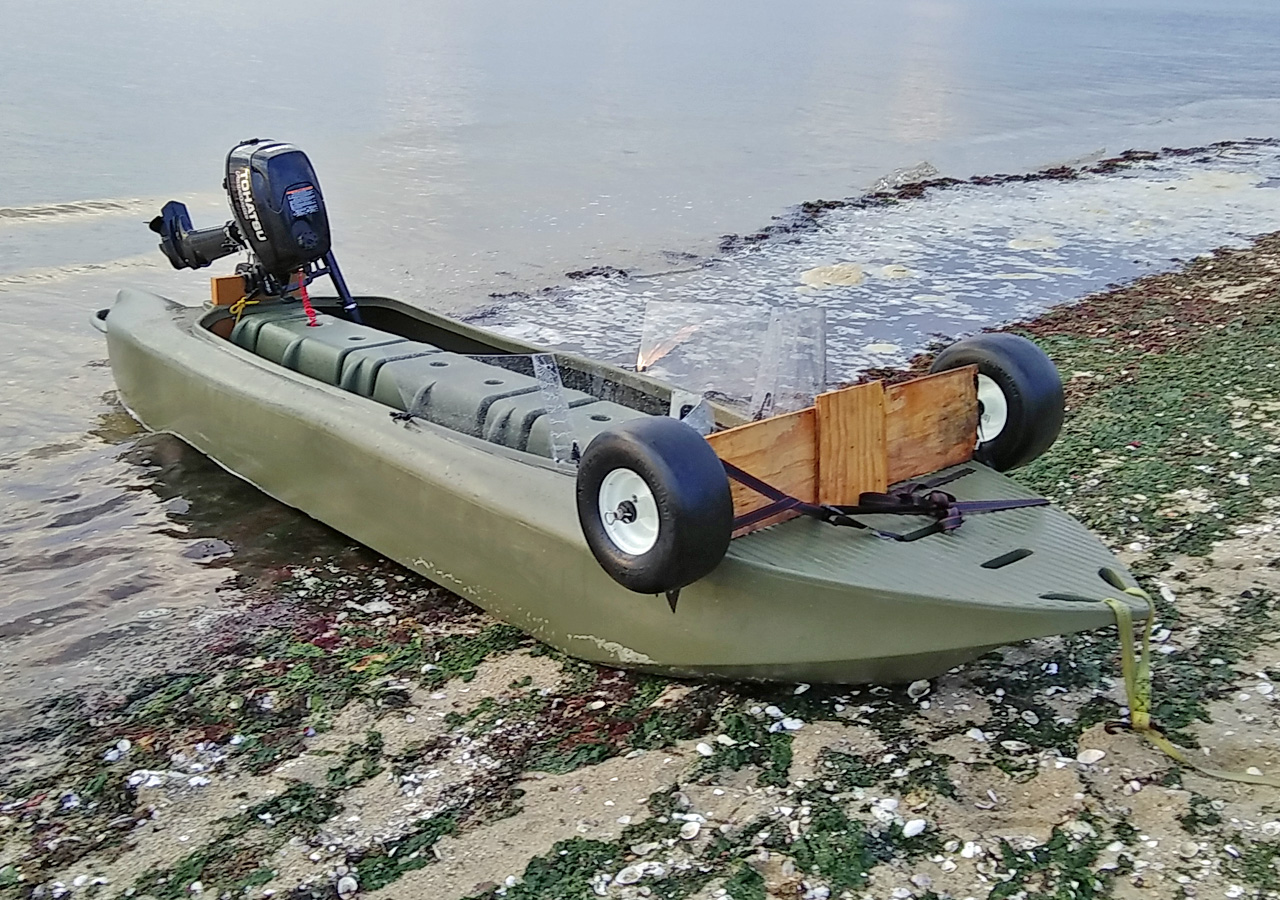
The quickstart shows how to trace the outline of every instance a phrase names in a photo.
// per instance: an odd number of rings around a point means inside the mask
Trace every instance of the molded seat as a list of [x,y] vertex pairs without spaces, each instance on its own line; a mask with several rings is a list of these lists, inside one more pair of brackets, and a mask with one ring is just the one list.
[[351,351],[344,359],[339,387],[366,397],[374,397],[378,375],[385,363],[439,353],[440,349],[431,345],[408,340],[373,346],[363,346]]
[[[569,409],[569,424],[572,435],[580,450],[584,450],[596,435],[620,422],[646,416],[642,412],[607,401],[598,401],[593,403]],[[551,417],[544,414],[537,419],[531,428],[525,450],[531,453],[549,458],[553,457],[551,438],[552,424]]]
[[[374,400],[392,408],[409,411],[439,425],[518,450],[552,458],[552,420],[544,394],[535,378],[472,358],[413,341],[329,315],[318,315],[316,326],[310,326],[304,312],[294,304],[246,312],[233,328],[230,340],[245,349],[298,372]],[[578,390],[563,391],[568,410],[570,431],[580,450],[611,425],[646,414]]]
[[489,409],[495,402],[512,396],[537,392],[537,379],[456,354],[442,352],[434,354],[385,362],[377,373],[373,399],[396,408],[409,411],[437,424],[478,437],[482,436],[482,427]]
[[305,314],[297,303],[286,306],[278,306],[266,309],[256,309],[252,307],[235,323],[230,338],[232,342],[249,351],[256,353],[260,330],[265,324],[295,320],[305,321]]
[[[484,420],[483,434],[485,439],[521,451],[526,450],[531,430],[537,419],[549,411],[544,393],[540,390],[533,393],[521,394],[496,401],[489,408]],[[597,398],[584,392],[575,390],[563,390],[564,399],[570,409],[597,402]]]
[[288,318],[263,323],[259,328],[255,351],[260,356],[332,385],[338,385],[341,379],[344,359],[355,350],[390,345],[408,345],[408,341],[363,325],[326,315],[319,315],[316,326],[309,325],[305,318]]

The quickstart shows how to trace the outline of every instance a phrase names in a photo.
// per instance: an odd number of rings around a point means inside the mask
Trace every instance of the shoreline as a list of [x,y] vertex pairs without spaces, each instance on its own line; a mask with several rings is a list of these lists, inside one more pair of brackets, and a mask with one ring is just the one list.
[[[91,708],[66,697],[43,710],[51,718],[29,737],[49,761],[23,773],[10,747],[0,780],[0,897],[85,897],[294,896],[431,897],[443,900],[599,896],[755,900],[766,897],[1191,896],[1280,896],[1280,799],[1272,788],[1226,787],[1180,767],[1132,735],[1104,730],[1122,706],[1113,630],[1009,646],[920,688],[756,686],[679,682],[598,667],[565,658],[391,563],[352,570],[322,563],[255,590],[243,609],[210,625],[205,655]],[[1016,476],[1076,515],[1118,549],[1158,600],[1155,714],[1181,745],[1209,747],[1216,765],[1280,772],[1276,691],[1280,664],[1280,234],[1272,234],[1006,327],[1039,341],[1062,370],[1070,409],[1058,446]],[[926,353],[901,370],[875,370],[873,377],[902,378],[928,368]]]

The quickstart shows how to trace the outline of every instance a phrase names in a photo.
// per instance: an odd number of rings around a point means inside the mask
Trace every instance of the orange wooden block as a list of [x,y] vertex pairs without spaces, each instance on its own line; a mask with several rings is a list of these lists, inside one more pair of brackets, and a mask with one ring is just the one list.
[[228,306],[237,302],[245,296],[245,289],[243,277],[237,275],[229,276],[215,276],[210,278],[212,304],[216,306]]
[[885,421],[885,393],[881,382],[872,382],[822,394],[816,398],[818,459],[817,464],[818,500],[822,504],[855,505],[861,493],[868,491],[884,492],[887,488],[887,455]]

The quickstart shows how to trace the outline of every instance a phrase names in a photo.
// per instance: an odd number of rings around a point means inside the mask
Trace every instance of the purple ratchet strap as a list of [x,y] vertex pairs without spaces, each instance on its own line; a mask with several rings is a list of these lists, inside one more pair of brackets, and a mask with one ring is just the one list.
[[[1043,498],[969,501],[959,501],[952,495],[936,488],[972,473],[973,469],[965,468],[928,481],[908,483],[886,493],[868,492],[861,494],[857,505],[845,506],[811,504],[791,496],[728,462],[722,462],[729,477],[773,501],[765,506],[734,518],[734,531],[752,525],[779,513],[792,510],[833,525],[863,528],[883,538],[907,542],[933,534],[953,531],[962,524],[964,513],[978,513],[1047,505],[1049,501]],[[904,535],[878,529],[851,517],[862,514],[899,514],[932,516],[935,522]]]

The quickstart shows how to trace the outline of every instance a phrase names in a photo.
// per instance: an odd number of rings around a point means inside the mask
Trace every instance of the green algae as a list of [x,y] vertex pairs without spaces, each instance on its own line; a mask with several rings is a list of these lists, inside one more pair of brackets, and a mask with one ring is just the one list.
[[1055,827],[1049,840],[1044,844],[1028,849],[1016,849],[1006,841],[999,841],[1000,867],[1008,873],[1008,878],[992,888],[989,900],[1009,900],[1016,897],[1026,900],[1088,900],[1107,896],[1114,876],[1110,871],[1094,871],[1100,852],[1107,842],[1094,830],[1082,835],[1073,834],[1063,827]]
[[454,813],[440,813],[418,824],[401,838],[383,845],[380,852],[363,856],[356,863],[362,890],[376,890],[393,882],[409,871],[420,869],[437,861],[431,849],[442,836],[457,834],[458,828],[458,816]]
[[762,785],[782,786],[787,784],[792,757],[792,735],[786,731],[770,732],[767,722],[751,714],[733,710],[723,715],[719,722],[720,730],[734,742],[730,745],[715,744],[712,755],[702,760],[691,773],[692,778],[697,779],[725,769],[738,770],[750,765],[759,768],[758,782]]

